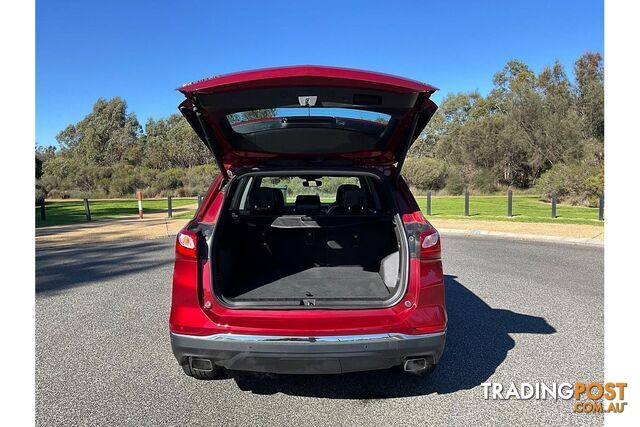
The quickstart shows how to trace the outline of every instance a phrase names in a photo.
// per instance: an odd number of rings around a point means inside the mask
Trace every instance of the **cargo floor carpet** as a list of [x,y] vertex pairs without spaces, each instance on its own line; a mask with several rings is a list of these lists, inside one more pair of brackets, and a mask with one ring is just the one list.
[[389,297],[389,292],[380,275],[377,271],[368,271],[361,266],[334,266],[332,267],[313,267],[287,274],[276,271],[265,274],[264,273],[257,279],[255,270],[249,273],[254,277],[239,277],[233,287],[236,292],[228,292],[228,296],[234,300],[270,300],[316,298],[359,299],[383,299]]

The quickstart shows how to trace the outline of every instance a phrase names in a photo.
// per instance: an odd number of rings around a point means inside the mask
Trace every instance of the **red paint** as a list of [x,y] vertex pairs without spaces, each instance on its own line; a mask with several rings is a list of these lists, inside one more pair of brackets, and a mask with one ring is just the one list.
[[[438,89],[430,85],[413,80],[382,73],[335,67],[304,65],[254,70],[222,75],[187,84],[178,89],[187,99],[180,104],[180,110],[193,110],[195,99],[201,94],[247,91],[269,88],[308,87],[337,87],[400,94],[417,94],[416,105],[396,112],[396,117],[399,121],[383,150],[337,153],[332,157],[352,159],[358,165],[391,165],[400,160],[397,154],[407,138],[414,116],[419,112],[430,116],[438,108],[428,97]],[[229,142],[229,138],[222,128],[228,111],[212,109],[203,111],[204,118],[211,130],[213,138],[221,154],[221,161],[230,167],[258,165],[264,161],[275,157],[296,159],[309,156],[322,156],[327,158],[327,153],[279,154],[234,150]],[[419,124],[413,139],[414,140],[427,123]],[[376,111],[374,106],[371,111]]]
[[299,66],[277,67],[238,72],[216,76],[184,85],[177,89],[185,95],[196,93],[211,93],[238,90],[285,86],[306,86],[304,85],[343,87],[380,90],[398,93],[423,92],[434,92],[439,89],[430,85],[413,80],[388,74],[346,68],[310,65],[303,65]]

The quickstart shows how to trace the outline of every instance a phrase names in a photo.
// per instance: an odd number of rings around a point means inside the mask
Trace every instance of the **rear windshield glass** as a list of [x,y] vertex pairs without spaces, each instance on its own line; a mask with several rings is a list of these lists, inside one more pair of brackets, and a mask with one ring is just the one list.
[[352,201],[357,199],[360,203],[358,211],[354,210],[345,213],[369,214],[382,212],[381,207],[386,204],[381,199],[381,184],[377,180],[366,177],[352,176],[307,175],[303,176],[241,176],[234,188],[234,195],[231,209],[243,213],[276,213],[282,215],[308,213],[319,215],[328,214],[343,214],[348,210],[346,206],[348,197]]
[[[344,184],[349,184],[352,189],[360,188],[360,180],[355,177],[339,177],[325,176],[315,178],[311,180],[301,177],[265,177],[261,179],[260,187],[278,188],[282,191],[285,197],[285,203],[290,204],[294,203],[298,195],[318,195],[323,203],[332,203],[336,202],[336,196],[338,188]],[[313,186],[308,186],[311,181]]]
[[378,134],[382,131],[390,119],[390,115],[364,110],[345,108],[303,107],[288,107],[284,108],[263,109],[240,112],[227,115],[228,120],[235,132],[245,134],[266,130],[276,129],[293,124],[300,126],[306,124],[317,125],[321,124],[339,127],[355,128],[359,131]]

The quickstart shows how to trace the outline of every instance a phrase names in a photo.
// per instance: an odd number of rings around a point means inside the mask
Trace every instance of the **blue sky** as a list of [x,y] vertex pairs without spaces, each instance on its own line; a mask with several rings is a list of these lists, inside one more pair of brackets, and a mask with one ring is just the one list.
[[331,65],[367,69],[400,75],[429,83],[442,89],[433,97],[438,103],[446,93],[477,90],[484,94],[491,89],[492,76],[510,59],[521,59],[538,71],[558,58],[570,72],[573,62],[585,51],[604,51],[603,1],[586,0],[525,2],[521,1],[268,1],[215,2],[211,1],[94,1],[38,0],[36,6],[36,144],[55,145],[55,135],[70,123],[75,123],[88,113],[97,98],[122,96],[143,125],[149,117],[159,118],[176,112],[182,96],[174,89],[183,83],[222,73],[280,65],[307,64]]

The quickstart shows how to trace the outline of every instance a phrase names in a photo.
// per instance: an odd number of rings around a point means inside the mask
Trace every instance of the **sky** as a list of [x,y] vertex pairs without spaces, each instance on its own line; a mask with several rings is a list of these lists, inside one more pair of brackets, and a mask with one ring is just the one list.
[[98,98],[122,97],[143,125],[150,118],[165,117],[175,112],[183,96],[174,89],[184,83],[219,74],[265,67],[302,64],[329,65],[385,72],[429,83],[441,89],[432,97],[438,104],[447,93],[477,90],[484,95],[492,89],[492,77],[510,59],[523,60],[537,72],[558,59],[570,73],[574,62],[584,51],[604,52],[604,1],[581,0],[549,1],[344,1],[216,1],[122,0],[94,1],[36,0],[36,145],[56,145],[55,134],[86,116]]

